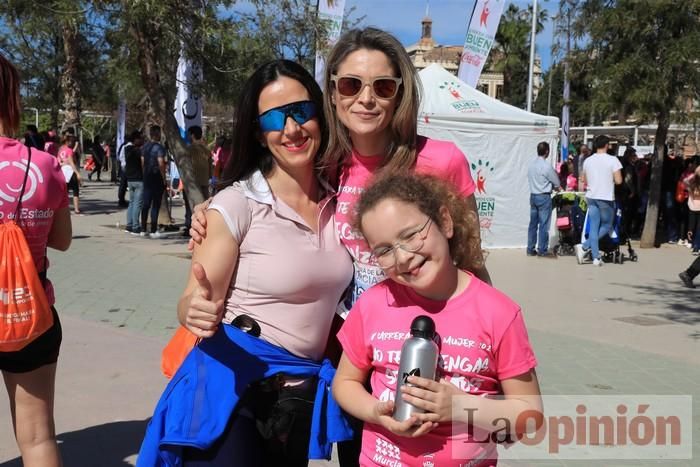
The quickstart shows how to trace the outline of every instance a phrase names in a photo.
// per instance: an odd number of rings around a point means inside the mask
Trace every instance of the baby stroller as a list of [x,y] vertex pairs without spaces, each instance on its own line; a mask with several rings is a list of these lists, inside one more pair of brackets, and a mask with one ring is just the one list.
[[575,254],[574,245],[579,242],[586,210],[586,202],[585,198],[581,193],[571,192],[557,192],[553,198],[553,205],[556,211],[556,218],[555,222],[559,238],[558,244],[554,246],[554,253],[559,256],[570,256]]
[[[625,260],[636,262],[639,258],[631,246],[630,238],[624,234],[622,227],[622,211],[621,204],[616,201],[614,207],[615,211],[612,231],[607,235],[599,239],[599,249],[604,262],[610,262],[618,264],[623,264]],[[586,212],[581,231],[581,244],[588,238],[590,229],[589,219],[587,211]],[[620,245],[627,245],[627,256],[620,251]]]

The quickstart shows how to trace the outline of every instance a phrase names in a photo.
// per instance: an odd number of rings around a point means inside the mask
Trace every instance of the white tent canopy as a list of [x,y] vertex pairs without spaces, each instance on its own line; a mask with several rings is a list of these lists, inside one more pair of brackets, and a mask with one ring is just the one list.
[[549,142],[552,154],[556,154],[559,128],[559,119],[527,112],[491,98],[464,83],[438,65],[434,64],[419,72],[423,87],[422,102],[419,118],[419,133],[432,138],[453,141],[467,157],[477,188],[475,193],[481,224],[482,245],[486,248],[506,248],[525,247],[527,240],[527,230],[529,219],[529,188],[527,178],[527,166],[536,156],[536,145],[542,141]]

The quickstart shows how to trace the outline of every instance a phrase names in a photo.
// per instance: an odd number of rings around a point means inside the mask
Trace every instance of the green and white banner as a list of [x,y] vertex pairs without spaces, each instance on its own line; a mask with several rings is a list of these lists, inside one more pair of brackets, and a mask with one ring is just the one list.
[[494,41],[504,6],[506,0],[477,0],[471,18],[465,41],[458,72],[459,79],[471,86],[476,87],[477,82]]

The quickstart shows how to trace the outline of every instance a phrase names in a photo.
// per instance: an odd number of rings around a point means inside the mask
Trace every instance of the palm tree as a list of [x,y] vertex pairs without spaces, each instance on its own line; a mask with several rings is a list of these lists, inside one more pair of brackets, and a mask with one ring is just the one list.
[[[504,13],[495,37],[496,41],[496,50],[502,57],[495,69],[503,73],[504,79],[504,101],[512,105],[524,108],[526,100],[528,75],[532,7],[522,10],[512,2]],[[537,32],[541,31],[547,18],[547,11],[541,9],[538,13]]]

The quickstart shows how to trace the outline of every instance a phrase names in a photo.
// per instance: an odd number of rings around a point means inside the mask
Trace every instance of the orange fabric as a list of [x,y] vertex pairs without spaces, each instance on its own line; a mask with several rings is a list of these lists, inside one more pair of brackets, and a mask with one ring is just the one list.
[[38,274],[24,234],[19,226],[14,221],[10,221],[0,224],[0,352],[7,352],[18,351],[48,330],[53,324],[53,316],[42,284]]
[[180,326],[169,342],[162,351],[161,368],[162,372],[167,378],[171,378],[176,372],[186,357],[198,341],[197,337],[184,327]]
[[86,157],[86,161],[84,167],[85,171],[90,171],[94,170],[95,167],[95,163],[94,158],[91,154]]
[[689,193],[685,184],[682,178],[677,183],[675,195],[675,200],[679,203],[685,202],[689,198]]

